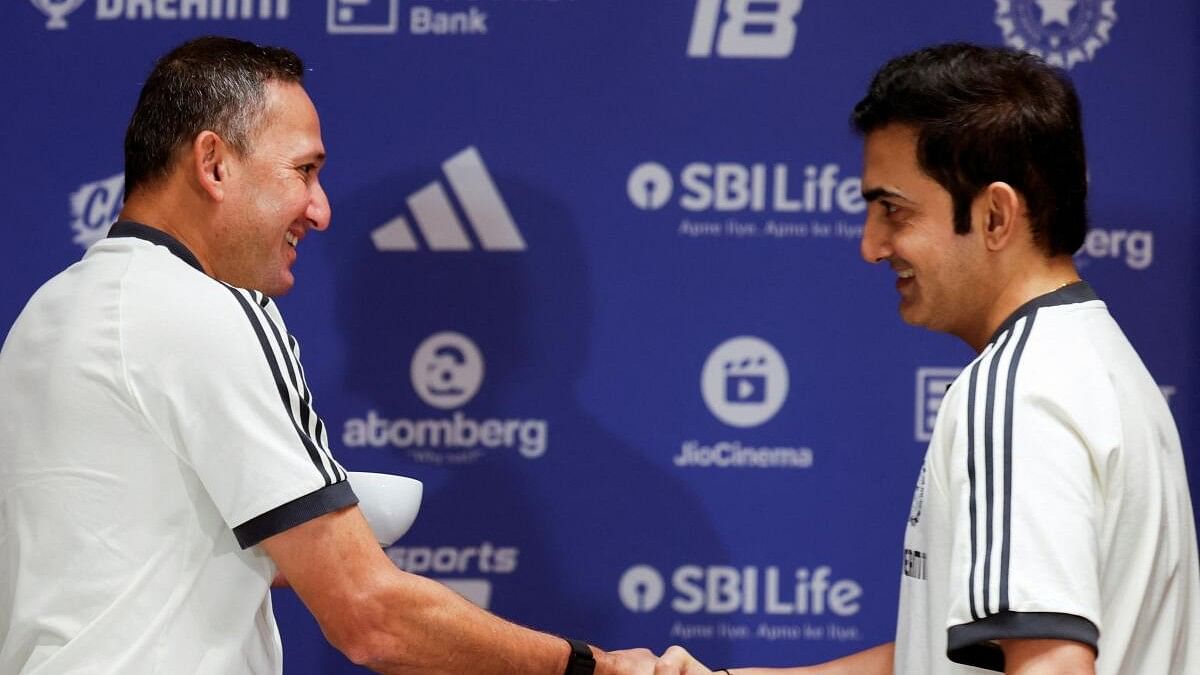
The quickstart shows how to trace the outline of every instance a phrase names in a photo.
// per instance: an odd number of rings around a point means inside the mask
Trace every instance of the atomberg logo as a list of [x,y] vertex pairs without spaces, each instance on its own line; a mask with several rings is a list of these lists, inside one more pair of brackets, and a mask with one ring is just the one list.
[[1120,260],[1130,269],[1141,271],[1151,267],[1154,259],[1154,232],[1147,230],[1112,229],[1091,228],[1088,232],[1084,242],[1076,255],[1076,262],[1082,267],[1093,260],[1108,259]]
[[795,16],[802,10],[802,0],[697,0],[686,54],[692,58],[708,58],[713,56],[715,46],[716,56],[723,58],[783,58],[791,55],[794,49],[796,36]]
[[[254,20],[284,20],[289,18],[289,0],[96,0],[95,19],[101,21],[124,20]],[[84,0],[31,0],[32,4],[48,17],[46,29],[56,30],[69,28],[66,17],[84,4]]]
[[482,356],[475,344],[463,335],[446,331],[430,337],[419,346],[411,361],[410,372],[413,386],[419,397],[431,406],[442,409],[452,409],[462,406],[473,398],[482,383],[484,372],[484,364]]
[[[786,363],[774,346],[758,337],[738,336],[721,343],[710,353],[701,371],[700,385],[702,398],[710,412],[724,424],[743,429],[763,425],[775,416],[786,400],[789,388],[789,375]],[[806,469],[813,465],[813,452],[809,447],[781,446],[764,446],[724,440],[706,444],[694,439],[682,441],[679,454],[673,458],[674,466],[700,468],[779,468]]]
[[517,570],[520,550],[516,547],[496,546],[486,541],[477,546],[462,547],[448,546],[433,547],[419,546],[395,546],[387,549],[387,555],[400,570],[426,576],[451,588],[478,606],[486,609],[490,607],[492,595],[492,577],[499,575],[510,575]]
[[418,419],[382,417],[376,410],[369,410],[364,417],[347,419],[343,432],[343,443],[348,447],[391,447],[405,450],[413,461],[431,464],[464,464],[476,462],[493,449],[515,449],[526,459],[540,458],[548,449],[548,421],[540,418],[525,419],[471,418],[458,409],[470,402],[482,385],[485,369],[483,354],[473,341],[461,333],[446,331],[431,335],[416,348],[410,364],[410,381],[418,397],[433,408],[454,411],[450,417]]
[[[489,251],[523,251],[527,246],[476,147],[468,147],[442,163],[443,171],[466,216],[481,247]],[[468,251],[474,247],[455,211],[442,184],[435,180],[408,196],[407,203],[426,245],[433,251]],[[405,217],[400,215],[374,230],[370,236],[378,251],[417,251],[420,247]]]
[[86,248],[107,236],[110,226],[116,221],[123,206],[124,174],[118,173],[108,178],[82,185],[70,195],[71,228],[76,232],[73,242]]
[[[758,237],[791,238],[831,238],[860,239],[863,231],[858,216],[865,212],[866,204],[861,195],[861,177],[841,175],[841,166],[835,163],[809,164],[798,170],[787,163],[689,162],[675,172],[660,162],[646,161],[634,167],[626,179],[625,192],[630,202],[640,210],[659,211],[671,206],[688,214],[675,229],[680,236],[745,238]],[[722,219],[713,221],[713,213]]]
[[1111,31],[1117,19],[1114,0],[996,0],[995,22],[1002,30],[1005,42],[1011,47],[1027,51],[1043,58],[1050,64],[1068,69],[1079,63],[1092,60],[1098,50],[1109,42]]

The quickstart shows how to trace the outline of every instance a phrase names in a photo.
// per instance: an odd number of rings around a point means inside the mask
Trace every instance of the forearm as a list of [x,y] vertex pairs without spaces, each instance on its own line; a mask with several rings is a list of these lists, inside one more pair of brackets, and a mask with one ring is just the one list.
[[[265,540],[262,544],[319,623],[328,640],[354,662],[381,673],[446,675],[462,673],[485,675],[519,673],[531,675],[560,675],[565,671],[571,648],[564,639],[509,623],[477,607],[439,583],[399,570],[382,552],[358,509],[351,507],[318,517]],[[654,658],[647,650],[603,653],[596,650],[596,675],[651,674]]]
[[444,586],[424,578],[400,573],[404,578],[364,604],[370,614],[355,622],[362,633],[332,642],[345,642],[344,650],[350,659],[377,672],[391,674],[428,673],[433,675],[471,672],[481,675],[517,673],[536,675],[562,675],[570,649],[564,640],[505,621],[475,606]]
[[891,675],[893,671],[894,643],[887,643],[834,660],[813,666],[788,668],[729,668],[731,675]]
[[1095,675],[1095,654],[1091,647],[1081,643],[1067,640],[1043,639],[1011,639],[999,641],[1005,656],[1005,672],[1009,675]]

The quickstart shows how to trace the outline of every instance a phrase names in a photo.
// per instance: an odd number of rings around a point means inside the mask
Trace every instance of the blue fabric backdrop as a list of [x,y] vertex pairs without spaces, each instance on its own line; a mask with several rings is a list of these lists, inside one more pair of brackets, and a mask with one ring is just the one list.
[[[333,205],[333,227],[301,246],[297,288],[281,302],[337,453],[347,468],[403,473],[426,481],[426,499],[416,525],[389,553],[400,567],[439,578],[507,618],[613,647],[683,643],[710,662],[784,664],[824,659],[891,639],[904,527],[929,425],[946,380],[973,355],[957,340],[908,327],[898,319],[891,272],[861,262],[860,145],[846,121],[873,71],[889,57],[930,43],[964,40],[1039,50],[1067,67],[1083,98],[1090,161],[1092,233],[1077,259],[1083,274],[1106,300],[1169,397],[1196,475],[1200,374],[1200,226],[1193,203],[1200,173],[1200,7],[1191,0],[774,1],[706,0],[33,0],[0,4],[1,155],[6,161],[8,228],[0,255],[0,326],[9,326],[30,294],[104,232],[120,206],[123,129],[152,60],[183,39],[212,32],[289,46],[305,57],[331,160],[322,176]],[[356,672],[325,641],[291,591],[275,592],[289,674]]]

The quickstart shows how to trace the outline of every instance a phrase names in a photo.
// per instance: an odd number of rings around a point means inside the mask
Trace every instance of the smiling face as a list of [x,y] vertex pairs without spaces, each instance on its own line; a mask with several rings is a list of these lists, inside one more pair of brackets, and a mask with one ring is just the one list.
[[986,271],[986,248],[974,222],[969,233],[961,235],[954,232],[952,197],[944,188],[922,171],[918,163],[916,131],[906,125],[891,124],[866,135],[864,153],[863,194],[869,205],[861,249],[863,258],[870,263],[887,262],[897,273],[896,287],[900,297],[899,312],[906,323],[956,335],[973,345],[981,331],[986,331],[990,294]]
[[269,82],[265,87],[266,98],[265,111],[258,130],[251,137],[249,151],[242,158],[231,152],[226,169],[228,174],[221,227],[217,230],[210,259],[215,277],[236,286],[259,290],[270,296],[281,295],[291,289],[295,280],[291,270],[297,256],[296,247],[309,231],[327,229],[331,217],[329,202],[319,182],[318,174],[325,157],[316,110],[302,87],[293,83]]

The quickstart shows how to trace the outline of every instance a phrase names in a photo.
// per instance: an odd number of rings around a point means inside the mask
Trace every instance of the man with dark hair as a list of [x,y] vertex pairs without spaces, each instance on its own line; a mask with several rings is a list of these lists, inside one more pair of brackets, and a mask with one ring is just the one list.
[[[887,263],[896,273],[900,315],[906,322],[958,336],[979,353],[946,392],[915,490],[906,532],[896,641],[818,666],[789,669],[729,669],[733,675],[824,673],[942,675],[988,672],[1075,674],[1200,673],[1200,576],[1194,519],[1178,433],[1165,399],[1102,301],[1079,277],[1072,258],[1086,231],[1086,170],[1078,100],[1069,80],[1034,56],[1007,50],[952,43],[891,60],[878,72],[852,117],[854,127],[865,137],[863,195],[870,205],[862,243],[864,260]],[[670,648],[655,673],[707,674],[708,670],[680,648]]]
[[316,110],[302,86],[303,66],[295,53],[224,38],[203,38],[182,45],[159,60],[143,89],[126,138],[127,198],[119,223],[79,261],[40,288],[17,319],[0,352],[0,495],[0,673],[206,673],[217,675],[282,673],[281,650],[268,587],[278,573],[295,589],[332,643],[354,661],[383,673],[649,674],[654,658],[644,650],[609,653],[502,621],[436,582],[399,571],[377,544],[311,402],[297,348],[271,298],[291,289],[298,246],[308,233],[328,228],[331,209],[319,179],[325,156]]

